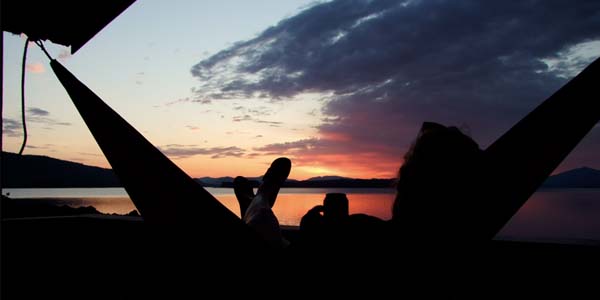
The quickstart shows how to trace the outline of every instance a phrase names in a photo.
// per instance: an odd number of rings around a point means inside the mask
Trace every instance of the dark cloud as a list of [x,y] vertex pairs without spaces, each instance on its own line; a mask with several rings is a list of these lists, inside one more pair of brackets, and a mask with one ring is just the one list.
[[249,115],[245,115],[241,116],[234,116],[232,119],[232,121],[237,122],[247,121],[251,121],[252,119],[253,118]]
[[273,110],[267,107],[263,106],[259,106],[257,107],[251,108],[247,110],[248,113],[255,116],[268,116],[273,114]]
[[209,99],[195,99],[191,102],[197,103],[204,104],[210,104],[213,102]]
[[[194,65],[190,72],[201,81],[193,92],[208,99],[227,99],[239,97],[268,97],[272,99],[284,99],[308,92],[329,95],[322,112],[326,119],[319,127],[322,144],[326,137],[337,137],[337,150],[353,152],[375,146],[382,156],[401,157],[424,120],[468,126],[473,137],[485,147],[558,88],[590,61],[593,55],[584,58],[572,56],[573,46],[600,39],[600,0],[569,1],[550,0],[481,2],[473,0],[457,1],[357,1],[337,0],[316,5],[269,28],[253,39],[238,43]],[[589,152],[600,151],[600,137],[587,145]],[[583,160],[587,164],[600,164]],[[597,45],[594,53],[600,53]]]
[[[27,144],[26,147],[26,148],[37,149],[42,149],[51,151],[55,151],[55,149],[52,149],[56,146],[54,144],[50,144],[36,145]],[[97,156],[99,156],[98,154]]]
[[62,49],[58,55],[58,59],[65,60],[71,58],[71,54],[69,50],[65,49]]
[[250,159],[254,158],[261,157],[265,154],[261,153],[252,152],[254,153],[250,153],[246,155],[246,158],[252,158]]
[[3,134],[10,137],[17,137],[22,135],[22,123],[18,121],[8,118],[3,118]]
[[52,129],[52,126],[68,126],[72,125],[71,123],[58,121],[52,118],[45,117],[39,116],[32,116],[27,118],[27,122],[38,123],[45,125],[47,126],[43,128],[50,129]]
[[314,138],[309,139],[305,139],[291,142],[269,144],[261,147],[257,147],[252,150],[262,152],[266,152],[281,155],[289,154],[297,152],[304,152],[315,146],[318,142],[318,140]]
[[288,155],[293,156],[308,163],[310,159],[306,159],[299,157],[304,155],[309,157],[322,156],[336,156],[340,154],[351,156],[359,155],[361,153],[370,153],[385,152],[386,149],[380,145],[369,145],[358,143],[352,148],[347,148],[349,141],[343,137],[327,136],[323,138],[310,138],[287,142],[270,144],[259,147],[253,148],[254,151],[261,152],[270,155]]
[[188,103],[210,104],[212,103],[212,101],[206,97],[202,97],[198,96],[199,97],[188,97],[180,98],[176,100],[165,103],[166,106],[170,106],[175,104]]
[[166,144],[168,145],[164,145],[163,147],[167,147],[172,148],[170,147],[176,148],[191,147],[195,147],[198,145],[194,144],[189,145],[177,144]]
[[48,116],[49,114],[49,112],[45,110],[38,108],[32,107],[27,110],[29,114],[36,116]]
[[161,151],[166,155],[175,158],[184,158],[191,157],[197,155],[210,155],[212,159],[227,157],[243,157],[245,150],[236,146],[226,147],[201,148],[194,145],[187,145],[171,144],[160,147]]
[[259,119],[246,114],[247,115],[238,116],[234,116],[232,119],[233,122],[237,122],[250,121],[261,124],[267,124],[270,126],[274,127],[278,127],[283,124],[283,122],[275,121],[268,121]]
[[[42,128],[51,130],[53,125],[64,126],[70,126],[72,123],[64,122],[60,122],[51,118],[45,116],[49,114],[46,110],[31,108],[27,110],[30,115],[26,120],[27,122],[36,123],[43,125]],[[22,137],[22,122],[9,118],[3,118],[3,134],[9,137]]]
[[261,120],[255,119],[254,121],[257,123],[264,124],[268,124],[272,127],[279,127],[284,122],[275,121],[271,121]]
[[50,151],[55,151],[55,149],[53,149],[55,145],[54,144],[50,144],[36,145],[27,144],[26,147],[26,148],[35,149],[42,149]]
[[[69,126],[72,124],[68,122],[62,122],[50,117],[50,113],[44,109],[33,107],[27,109],[26,122],[30,122],[45,125],[44,129],[52,129],[52,126],[58,125],[59,126]],[[4,119],[4,122],[9,122],[10,127],[14,127],[17,123],[19,128],[22,127],[21,123],[17,121],[9,119]],[[12,128],[13,130],[17,128]]]
[[102,155],[95,153],[79,152],[78,153],[78,154],[88,156],[102,157]]
[[186,98],[181,98],[176,100],[165,103],[166,106],[170,106],[176,104],[188,102],[190,102],[193,100],[189,98],[191,97],[184,97]]
[[250,108],[247,108],[243,106],[237,105],[239,106],[234,106],[233,109],[249,115],[256,116],[256,117],[261,116],[268,116],[273,114],[273,109],[270,108],[265,106],[258,106]]

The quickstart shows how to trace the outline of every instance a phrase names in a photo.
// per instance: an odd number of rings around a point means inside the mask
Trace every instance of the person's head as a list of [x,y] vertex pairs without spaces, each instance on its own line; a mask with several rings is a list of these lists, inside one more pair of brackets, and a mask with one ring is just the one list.
[[349,216],[349,202],[345,193],[327,193],[323,203],[324,210],[323,215],[325,218],[330,219],[334,221],[341,220]]
[[475,180],[478,172],[476,171],[482,152],[476,142],[455,127],[448,127],[435,123],[425,122],[412,146],[405,155],[403,164],[398,173],[397,192],[392,211],[393,220],[400,220],[409,222],[416,226],[436,226],[452,217],[452,209],[460,207],[463,203],[470,202],[470,189],[476,185]]

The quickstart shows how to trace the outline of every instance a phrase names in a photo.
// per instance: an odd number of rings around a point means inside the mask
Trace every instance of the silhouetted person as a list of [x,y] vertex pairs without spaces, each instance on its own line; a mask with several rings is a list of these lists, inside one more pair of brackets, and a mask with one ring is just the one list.
[[348,204],[348,200],[345,194],[341,193],[328,193],[325,198],[322,205],[318,205],[309,210],[302,218],[300,224],[300,239],[298,247],[303,250],[309,253],[318,254],[324,250],[333,252],[371,248],[380,248],[383,244],[387,244],[390,238],[389,233],[389,223],[378,218],[364,214],[349,214]]
[[455,127],[446,127],[437,123],[425,122],[422,127],[415,141],[404,157],[404,161],[398,173],[397,191],[392,210],[392,223],[395,231],[401,234],[404,239],[422,242],[432,241],[445,243],[454,241],[481,240],[488,238],[481,233],[486,231],[486,215],[489,211],[490,201],[480,190],[482,185],[480,168],[483,163],[483,152],[475,142]]
[[300,224],[300,230],[305,243],[319,244],[332,242],[338,239],[347,225],[349,216],[348,199],[344,193],[328,193],[323,201],[323,205],[318,205],[309,210],[302,218]]
[[335,220],[343,220],[349,216],[349,205],[348,200],[345,193],[327,193],[323,203],[324,210],[323,211],[323,215],[326,219],[331,220],[335,223]]
[[404,157],[404,162],[398,173],[397,191],[392,210],[392,220],[386,221],[363,214],[344,215],[339,213],[339,207],[328,214],[327,197],[324,206],[317,206],[307,212],[301,222],[301,230],[303,241],[310,248],[378,247],[399,241],[413,245],[427,245],[431,243],[449,245],[459,242],[486,240],[486,236],[481,232],[487,232],[485,219],[488,208],[485,199],[480,199],[479,168],[482,162],[482,151],[474,141],[455,127],[449,127],[425,121],[415,141]]

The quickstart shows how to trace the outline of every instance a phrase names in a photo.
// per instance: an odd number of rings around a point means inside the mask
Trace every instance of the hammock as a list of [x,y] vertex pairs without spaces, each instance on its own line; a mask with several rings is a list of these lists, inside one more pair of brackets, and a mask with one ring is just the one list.
[[56,60],[51,60],[51,67],[70,97],[131,199],[145,221],[158,228],[174,228],[179,231],[189,231],[206,241],[224,243],[229,246],[263,247],[262,240],[234,214],[224,206],[199,184],[180,169],[88,88]]
[[[51,67],[67,91],[79,112],[144,220],[152,224],[188,224],[198,228],[204,228],[201,232],[210,234],[214,240],[225,237],[242,245],[262,245],[259,238],[238,218],[191,178],[181,170],[89,89],[79,81],[56,60],[51,60]],[[492,224],[489,230],[489,238],[493,238],[568,154],[600,119],[600,101],[597,96],[595,83],[600,76],[600,60],[597,60],[529,114],[485,150],[486,164],[482,176],[485,180],[483,200],[493,203],[493,210],[485,212],[486,224]]]
[[485,150],[488,188],[486,195],[490,201],[494,201],[496,210],[490,218],[494,220],[494,225],[489,233],[489,238],[494,237],[527,200],[534,193],[584,137],[600,120],[600,99],[598,91],[598,85],[600,77],[600,58],[596,60],[526,116]]

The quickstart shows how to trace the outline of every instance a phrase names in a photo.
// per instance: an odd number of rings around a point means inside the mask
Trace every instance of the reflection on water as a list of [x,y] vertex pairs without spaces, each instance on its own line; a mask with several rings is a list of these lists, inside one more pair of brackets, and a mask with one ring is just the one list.
[[[600,189],[545,189],[535,193],[499,234],[499,238],[526,240],[571,241],[584,242],[588,240],[600,241]],[[394,196],[393,190],[385,189],[331,189],[292,188],[282,189],[273,210],[283,225],[298,225],[303,214],[313,206],[321,204],[326,193],[333,192],[345,192],[349,198],[350,213],[363,213],[386,219],[391,218],[391,208]],[[120,188],[109,188],[97,189],[3,189],[2,194],[10,193],[12,198],[61,198],[59,203],[75,206],[95,206],[100,212],[125,214],[135,209],[124,190]],[[239,215],[239,208],[232,189],[220,188],[207,188],[210,192],[230,210]]]
[[[295,226],[299,225],[301,217],[310,209],[317,205],[322,205],[326,193],[301,193],[297,194],[285,193],[281,193],[278,197],[273,209],[281,224]],[[391,209],[394,197],[394,193],[384,190],[379,193],[356,191],[351,191],[346,193],[349,201],[349,209],[351,214],[356,213],[363,213],[376,216],[385,219],[391,218]],[[234,194],[215,196],[229,209],[234,212],[239,216],[239,206]]]
[[104,213],[110,214],[114,213],[119,214],[126,214],[136,209],[132,202],[128,196],[122,196],[118,197],[77,197],[57,198],[57,200],[52,199],[52,202],[58,205],[67,205],[73,207],[92,206],[96,208],[99,212]]
[[[316,205],[321,204],[326,193],[346,193],[349,199],[350,213],[365,213],[387,219],[391,218],[391,207],[394,195],[394,189],[368,188],[359,188],[355,189],[341,188],[285,188],[280,191],[274,210],[282,225],[288,225],[297,226],[305,212]],[[60,200],[54,201],[61,205],[70,205],[75,207],[86,206],[94,206],[99,212],[125,214],[136,209],[123,188],[41,188],[39,189],[3,189],[2,194],[10,193],[11,198],[55,198]],[[229,209],[239,216],[239,207],[232,189],[226,188],[205,188]]]
[[535,193],[503,229],[499,234],[500,238],[546,241],[572,241],[582,243],[590,242],[595,243],[600,242],[600,189],[544,189]]

